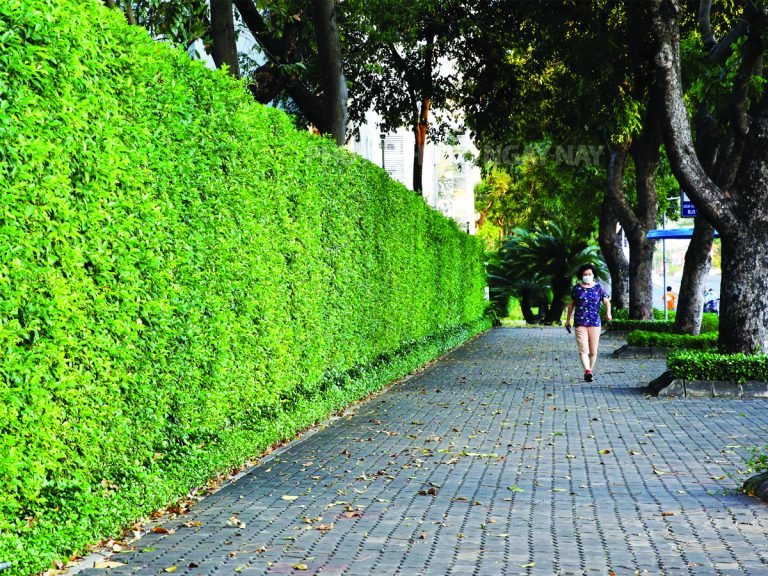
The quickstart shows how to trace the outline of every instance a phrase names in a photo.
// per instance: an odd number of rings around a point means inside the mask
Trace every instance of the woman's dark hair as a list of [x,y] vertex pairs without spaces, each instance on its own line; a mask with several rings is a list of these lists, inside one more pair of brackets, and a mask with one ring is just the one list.
[[578,278],[581,278],[583,274],[586,270],[591,270],[594,276],[598,275],[597,274],[597,271],[595,266],[591,264],[584,264],[578,268],[577,275]]

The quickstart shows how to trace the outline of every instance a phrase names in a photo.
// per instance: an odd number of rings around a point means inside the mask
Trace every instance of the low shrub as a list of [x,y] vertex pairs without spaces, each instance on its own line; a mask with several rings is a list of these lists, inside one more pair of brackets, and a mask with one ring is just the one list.
[[672,352],[667,359],[667,365],[676,378],[691,380],[733,381],[742,383],[746,381],[768,381],[768,355],[723,354],[706,351],[686,351]]
[[701,333],[719,332],[719,316],[714,313],[704,313],[702,319],[701,329]]
[[637,330],[659,332],[671,332],[673,326],[672,322],[668,322],[655,320],[613,320],[607,324],[607,328],[612,331],[633,331]]
[[[662,333],[672,333],[674,322],[674,313],[670,314],[670,319],[667,321],[663,320],[663,311],[661,319],[649,320],[633,320],[620,318],[616,318],[607,325],[608,329],[614,331],[632,331],[637,330]],[[701,333],[706,333],[717,332],[719,329],[719,315],[712,313],[704,313],[702,318]]]
[[657,347],[695,349],[711,349],[717,347],[718,333],[708,333],[697,335],[683,335],[660,332],[637,330],[629,333],[627,340],[628,345],[646,347],[652,346]]

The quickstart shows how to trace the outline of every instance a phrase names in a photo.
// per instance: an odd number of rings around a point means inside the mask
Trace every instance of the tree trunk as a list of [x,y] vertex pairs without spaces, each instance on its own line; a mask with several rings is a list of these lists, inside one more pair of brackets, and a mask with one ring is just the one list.
[[[616,178],[618,173],[617,166],[609,167],[609,173],[613,173],[614,182],[606,188],[606,194],[628,238],[630,247],[629,266],[629,319],[648,320],[653,318],[652,287],[652,262],[655,243],[647,239],[647,232],[655,226],[658,213],[658,203],[655,186],[655,173],[660,160],[659,151],[662,138],[659,121],[659,102],[657,93],[652,90],[647,106],[642,133],[632,141],[629,150],[634,162],[637,203],[633,209],[621,188],[621,180]],[[615,164],[622,159],[621,154],[626,158],[626,145],[611,150],[611,163]]]
[[562,320],[562,315],[565,310],[566,302],[571,286],[571,276],[565,276],[563,277],[552,277],[552,302],[544,319],[544,323],[551,324],[558,323]]
[[218,69],[226,64],[230,75],[239,77],[239,66],[234,23],[233,0],[210,0],[212,47],[212,57]]
[[[714,235],[714,227],[701,216],[698,216],[695,221],[693,234],[686,254],[678,302],[678,307],[673,330],[679,334],[700,334],[703,309],[703,291],[705,282],[711,268],[711,251]],[[696,112],[696,150],[704,168],[710,174],[714,173],[719,147],[719,138],[715,120],[702,104]]]
[[744,353],[749,354],[768,353],[768,269],[768,229],[765,224],[760,228],[746,228],[738,234],[722,236],[722,271],[719,339],[718,343],[720,351],[724,353]]
[[[719,344],[722,353],[768,353],[768,232],[768,166],[764,160],[768,155],[768,108],[764,98],[747,116],[744,112],[750,77],[759,63],[763,48],[761,34],[764,21],[753,27],[743,51],[734,91],[736,136],[746,138],[743,154],[738,155],[738,170],[732,187],[721,189],[707,174],[693,147],[687,110],[684,103],[680,70],[680,7],[675,0],[655,0],[651,3],[653,10],[653,26],[658,42],[658,51],[655,58],[658,83],[664,94],[664,125],[671,164],[677,178],[695,201],[698,209],[718,228],[722,241],[722,272]],[[749,116],[752,120],[745,133],[739,124],[749,122]]]
[[335,0],[313,0],[313,18],[318,48],[318,59],[320,66],[321,83],[323,90],[323,105],[326,129],[340,147],[346,143],[348,118],[347,109],[347,90],[343,67],[339,33],[337,25]]
[[630,150],[634,161],[637,196],[637,206],[634,212],[636,217],[623,226],[627,232],[630,246],[630,298],[629,315],[630,319],[647,320],[653,319],[652,265],[655,241],[647,239],[647,232],[655,227],[658,214],[658,201],[655,186],[655,173],[660,161],[659,150],[661,143],[661,134],[656,113],[656,103],[651,95],[642,135],[632,143]]
[[711,249],[714,236],[714,228],[703,217],[696,217],[693,234],[686,253],[678,302],[678,307],[675,319],[673,331],[678,334],[689,334],[693,335],[700,334],[703,309],[703,287],[711,267]]
[[719,346],[722,351],[728,353],[768,353],[768,266],[768,165],[765,160],[768,155],[768,103],[764,99],[760,107],[753,111],[753,119],[748,134],[743,158],[732,189],[733,212],[740,225],[720,231],[722,239],[722,271]]
[[537,324],[537,317],[533,314],[532,309],[532,303],[530,297],[523,294],[519,302],[522,314],[526,323],[529,324]]
[[414,126],[415,143],[414,148],[413,183],[413,190],[423,196],[423,168],[427,131],[429,116],[430,102],[429,98],[425,98],[421,105],[421,110],[417,121]]
[[630,250],[629,263],[629,319],[644,320],[653,320],[652,291],[652,266],[655,241],[647,239],[644,229],[628,234],[628,238]]
[[[611,281],[611,298],[613,307],[617,309],[627,309],[629,301],[629,265],[623,251],[617,232],[618,218],[612,206],[612,200],[615,196],[615,191],[607,193],[603,201],[600,218],[598,239],[602,254],[609,270]],[[626,158],[626,151],[620,150],[612,150],[608,171],[608,186],[621,187]]]
[[126,19],[130,25],[136,25],[136,22],[132,6],[132,0],[125,3],[126,8],[125,9],[125,13]]

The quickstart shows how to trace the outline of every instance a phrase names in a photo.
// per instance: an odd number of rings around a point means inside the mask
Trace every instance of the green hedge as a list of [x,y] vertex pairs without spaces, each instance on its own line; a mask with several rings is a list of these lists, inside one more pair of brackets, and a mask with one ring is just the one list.
[[709,349],[717,347],[718,333],[706,333],[698,335],[683,335],[657,332],[637,330],[629,333],[627,337],[627,344],[631,346],[639,346],[646,347],[650,346],[672,348],[701,349]]
[[[609,330],[618,331],[632,331],[637,330],[658,332],[659,333],[671,333],[675,316],[674,312],[670,312],[670,319],[667,321],[657,319],[655,320],[633,320],[617,318],[610,322],[607,327]],[[702,319],[701,332],[704,333],[717,332],[719,329],[719,316],[714,313],[703,313]]]
[[745,382],[750,380],[761,381],[768,381],[768,355],[722,354],[714,352],[690,351],[676,351],[668,356],[667,365],[676,378],[691,380],[704,380]]
[[0,384],[0,561],[13,561],[18,575],[35,571],[180,495],[212,475],[246,459],[486,327],[482,245],[369,162],[337,148],[330,141],[296,130],[284,113],[254,104],[244,85],[156,42],[95,0],[6,0],[0,4],[0,324],[2,380]]
[[607,329],[614,331],[631,331],[636,330],[660,332],[671,332],[673,326],[673,322],[653,320],[627,320],[613,320],[607,324]]

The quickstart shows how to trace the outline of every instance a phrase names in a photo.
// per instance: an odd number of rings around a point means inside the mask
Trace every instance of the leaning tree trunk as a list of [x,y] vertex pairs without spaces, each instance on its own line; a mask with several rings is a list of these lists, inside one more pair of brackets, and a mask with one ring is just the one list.
[[[705,283],[711,268],[711,251],[714,235],[714,227],[702,216],[698,216],[695,221],[693,234],[687,250],[679,294],[678,305],[673,331],[679,334],[700,334],[703,309],[703,292]],[[696,151],[705,170],[711,174],[715,171],[715,164],[719,149],[719,137],[715,120],[703,105],[699,105],[696,115]]]
[[680,7],[675,0],[655,0],[651,2],[654,31],[658,41],[658,49],[654,61],[657,67],[657,81],[664,94],[664,126],[667,133],[666,144],[675,176],[696,202],[697,208],[716,226],[721,237],[722,251],[722,272],[719,347],[722,352],[755,354],[768,352],[768,187],[768,106],[764,97],[747,115],[746,107],[753,74],[759,69],[764,49],[762,34],[766,22],[762,18],[757,20],[758,26],[753,26],[742,51],[738,72],[733,87],[734,136],[738,143],[732,164],[738,167],[733,185],[722,189],[706,173],[693,148],[687,109],[684,102],[680,69]]
[[[614,194],[608,193],[603,200],[599,225],[599,235],[598,239],[602,254],[608,268],[611,279],[611,299],[613,307],[617,309],[627,309],[629,301],[629,265],[623,251],[620,239],[617,233],[618,218],[613,208],[612,201]],[[608,171],[608,186],[621,186],[626,158],[626,150],[612,150]]]
[[212,56],[217,68],[221,68],[226,64],[229,74],[239,77],[239,67],[234,23],[233,0],[211,0],[210,5],[211,16]]
[[678,307],[673,328],[674,333],[695,335],[700,333],[703,309],[703,287],[711,267],[711,250],[714,234],[714,230],[711,224],[701,217],[696,217],[694,229],[690,243],[686,252],[678,303]]

